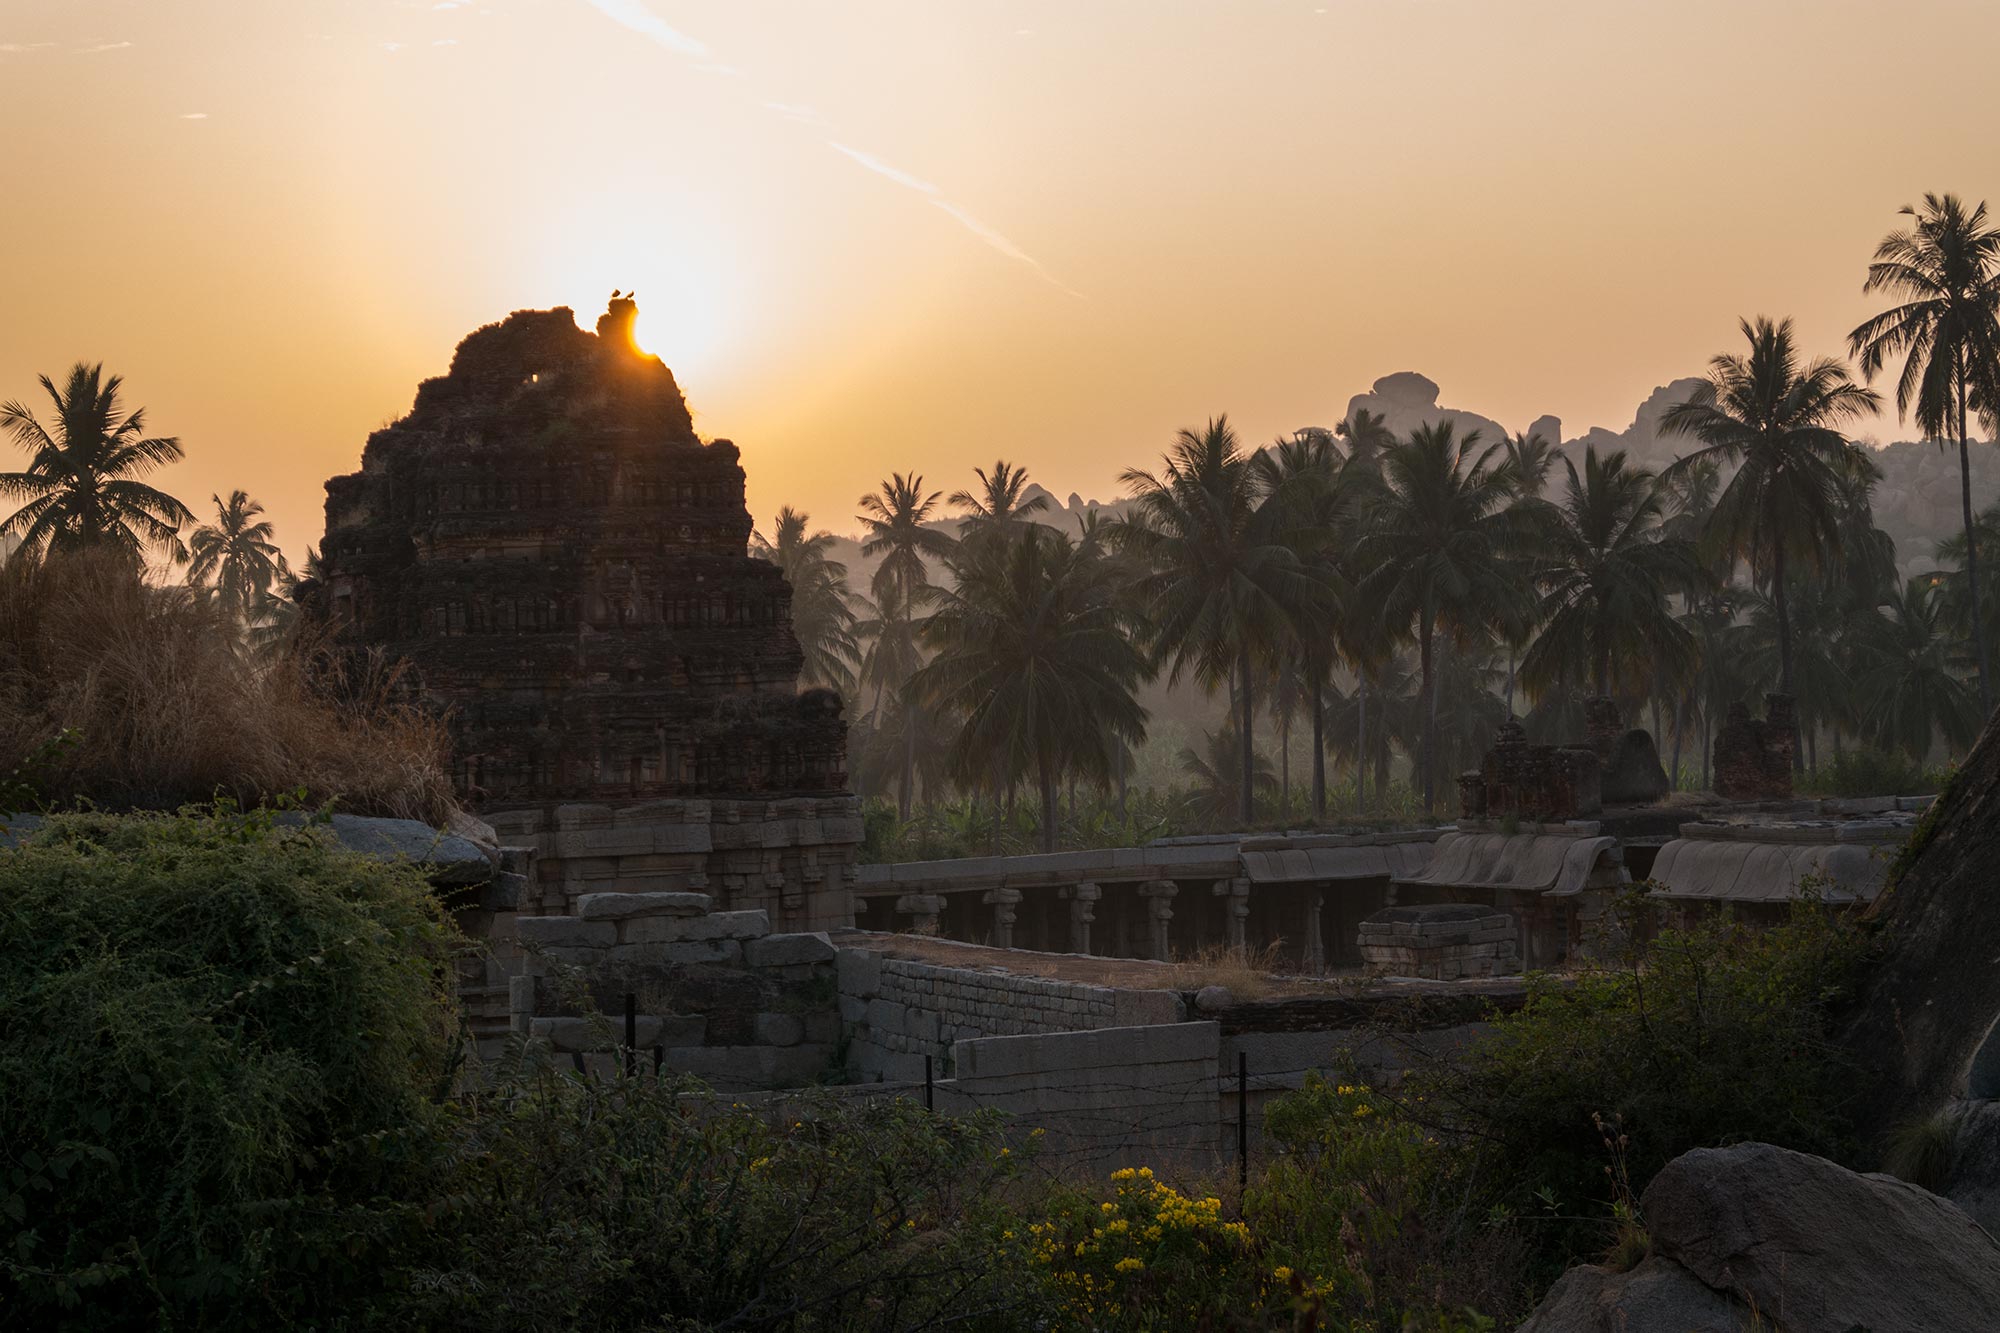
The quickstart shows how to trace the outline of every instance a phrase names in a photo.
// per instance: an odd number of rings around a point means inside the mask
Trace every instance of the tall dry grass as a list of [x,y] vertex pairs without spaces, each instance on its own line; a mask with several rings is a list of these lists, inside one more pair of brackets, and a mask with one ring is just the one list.
[[37,755],[67,731],[70,740],[49,750],[33,776],[49,800],[60,805],[86,800],[102,808],[169,808],[225,796],[250,805],[302,790],[307,801],[353,812],[444,822],[456,807],[444,763],[448,745],[443,727],[399,690],[399,671],[374,658],[350,660],[308,641],[295,642],[265,662],[243,652],[235,627],[224,614],[185,588],[149,586],[118,555],[92,553],[0,564],[0,774]]

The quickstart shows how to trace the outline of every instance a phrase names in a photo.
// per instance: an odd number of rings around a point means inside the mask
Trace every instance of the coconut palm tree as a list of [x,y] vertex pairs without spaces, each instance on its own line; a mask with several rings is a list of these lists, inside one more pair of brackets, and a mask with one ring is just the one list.
[[251,625],[260,602],[277,586],[290,582],[292,572],[276,543],[274,525],[260,517],[265,509],[239,488],[225,501],[218,495],[211,496],[216,508],[216,522],[197,527],[188,538],[190,561],[186,577],[190,586],[213,584],[216,597],[224,612],[239,626]]
[[1438,758],[1435,653],[1440,630],[1465,642],[1521,616],[1532,593],[1513,561],[1527,546],[1533,524],[1529,515],[1510,506],[1515,496],[1497,444],[1482,445],[1477,429],[1459,437],[1450,421],[1421,427],[1382,456],[1383,485],[1373,504],[1370,526],[1356,544],[1357,564],[1369,570],[1356,593],[1363,604],[1383,608],[1382,622],[1397,637],[1415,636],[1425,712],[1419,771],[1426,814],[1435,812]]
[[0,525],[0,535],[15,535],[30,554],[85,546],[108,545],[124,549],[137,562],[148,548],[163,548],[176,562],[187,557],[178,532],[195,517],[180,501],[138,479],[157,469],[184,456],[177,438],[146,436],[143,408],[125,410],[120,397],[122,377],[102,375],[102,366],[78,362],[60,389],[47,375],[37,377],[55,412],[47,427],[18,399],[0,405],[0,427],[30,456],[26,471],[0,473],[0,498],[18,501],[20,506]]
[[1542,496],[1555,463],[1565,457],[1555,444],[1538,433],[1526,434],[1518,432],[1504,442],[1505,461],[1515,493],[1520,499],[1535,499]]
[[[864,495],[857,501],[864,512],[856,517],[864,526],[863,555],[882,558],[870,582],[878,618],[884,624],[878,638],[893,641],[895,652],[875,655],[877,702],[885,685],[899,690],[907,674],[891,680],[880,674],[889,667],[914,669],[918,617],[933,592],[926,558],[943,560],[956,548],[950,536],[927,526],[941,494],[924,492],[922,475],[893,473],[874,493]],[[899,818],[909,818],[918,728],[906,724],[903,779],[899,789]],[[886,622],[899,616],[903,623],[893,627]]]
[[1796,561],[1815,571],[1824,567],[1839,547],[1842,476],[1852,465],[1841,425],[1876,408],[1878,395],[1853,381],[1843,364],[1825,357],[1801,364],[1790,319],[1777,323],[1761,317],[1739,323],[1751,349],[1747,356],[1720,354],[1711,360],[1709,376],[1686,401],[1667,409],[1661,420],[1661,433],[1690,435],[1702,445],[1666,470],[1671,479],[1711,460],[1736,469],[1716,499],[1702,539],[1709,556],[1731,562],[1742,559],[1771,597],[1779,652],[1779,691],[1794,694],[1787,569]]
[[809,532],[809,515],[786,505],[777,512],[773,541],[753,534],[752,553],[778,566],[790,586],[793,629],[803,655],[802,682],[829,687],[851,697],[855,688],[854,668],[862,656],[855,635],[856,616],[853,596],[848,590],[846,565],[827,554],[836,538],[828,531]]
[[1978,731],[1980,715],[1975,692],[1963,678],[1963,649],[1946,634],[1937,582],[1921,575],[1890,594],[1879,614],[1861,626],[1857,635],[1856,682],[1862,703],[1864,726],[1871,739],[1886,748],[1900,749],[1921,763],[1937,737],[1959,752],[1971,744]]
[[[1253,749],[1246,758],[1241,749],[1241,732],[1228,725],[1202,733],[1202,748],[1182,747],[1177,757],[1181,773],[1192,781],[1188,812],[1207,825],[1225,825],[1234,819],[1240,826],[1249,822],[1241,813],[1246,805],[1254,808],[1256,797],[1269,794],[1277,782],[1268,759]],[[1247,790],[1243,785],[1246,772],[1249,776]]]
[[1317,819],[1326,816],[1325,749],[1325,696],[1329,676],[1341,648],[1340,631],[1345,620],[1351,579],[1344,563],[1351,540],[1348,522],[1359,487],[1348,485],[1349,471],[1333,432],[1311,427],[1277,442],[1257,455],[1264,483],[1283,523],[1284,537],[1319,588],[1306,615],[1290,614],[1283,625],[1286,642],[1271,662],[1276,688],[1272,695],[1283,732],[1283,795],[1289,812],[1289,750],[1291,719],[1302,693],[1312,732],[1311,809]]
[[1637,692],[1687,666],[1696,649],[1691,634],[1675,620],[1668,598],[1696,583],[1702,574],[1691,543],[1662,533],[1664,500],[1650,471],[1629,466],[1623,449],[1603,455],[1587,446],[1582,472],[1566,457],[1564,489],[1532,569],[1541,598],[1538,616],[1541,626],[1521,662],[1521,679],[1533,693],[1588,679],[1597,696]]
[[1988,224],[1985,203],[1969,208],[1954,195],[1926,194],[1922,208],[1907,206],[1900,213],[1914,220],[1910,227],[1890,233],[1878,245],[1863,291],[1891,293],[1901,303],[1861,324],[1850,336],[1850,348],[1870,381],[1889,359],[1904,357],[1895,397],[1900,418],[1912,414],[1925,435],[1941,442],[1956,437],[1959,453],[1966,580],[1981,713],[1991,713],[1993,702],[1982,607],[1969,461],[1968,411],[2000,408],[2000,230]]
[[1134,641],[1128,617],[1119,606],[1098,538],[1077,540],[1039,525],[1026,524],[963,545],[954,560],[955,587],[941,592],[923,633],[934,654],[910,679],[905,692],[963,719],[950,746],[952,770],[962,782],[1033,780],[1041,796],[1041,850],[1056,850],[1058,781],[1065,773],[1100,780],[1112,778],[1118,748],[1143,738],[1147,714],[1134,697],[1147,672],[1147,657]]
[[1002,460],[997,462],[990,476],[984,469],[974,467],[980,485],[978,490],[962,489],[948,497],[948,503],[964,511],[959,523],[961,539],[986,531],[1008,530],[1049,510],[1051,501],[1045,493],[1023,497],[1029,481],[1025,469]]
[[1134,512],[1120,524],[1120,541],[1147,565],[1135,586],[1139,606],[1151,627],[1153,663],[1168,668],[1169,685],[1190,674],[1208,686],[1226,680],[1232,683],[1243,773],[1239,788],[1239,816],[1246,825],[1252,820],[1255,660],[1284,642],[1292,618],[1306,613],[1324,593],[1324,584],[1285,539],[1290,510],[1271,501],[1262,466],[1243,453],[1225,415],[1211,420],[1203,431],[1181,430],[1159,473],[1130,468],[1120,476],[1135,498]]
[[1364,408],[1355,411],[1352,416],[1335,427],[1335,436],[1346,444],[1348,458],[1365,469],[1377,468],[1382,453],[1397,443],[1395,434],[1386,426],[1384,414],[1373,413]]

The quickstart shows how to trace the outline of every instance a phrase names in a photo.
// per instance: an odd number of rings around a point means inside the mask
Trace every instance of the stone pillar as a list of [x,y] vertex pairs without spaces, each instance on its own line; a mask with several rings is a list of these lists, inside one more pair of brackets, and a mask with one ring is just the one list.
[[920,893],[902,895],[896,901],[894,910],[897,915],[912,918],[907,929],[909,933],[934,936],[938,934],[943,906],[943,895]]
[[1326,960],[1323,938],[1322,913],[1322,891],[1315,887],[1308,887],[1304,894],[1304,925],[1305,939],[1302,954],[1302,963],[1305,971],[1312,973],[1325,972]]
[[1247,950],[1247,921],[1250,911],[1249,903],[1250,881],[1245,876],[1216,882],[1213,889],[1215,896],[1225,899],[1225,942],[1230,951],[1241,952]]
[[1148,949],[1150,957],[1158,961],[1170,961],[1169,925],[1173,917],[1172,902],[1178,891],[1177,885],[1170,880],[1147,881],[1139,887],[1139,893],[1147,902]]
[[1095,907],[1101,896],[1101,888],[1093,883],[1079,883],[1067,891],[1070,901],[1070,951],[1079,954],[1091,954],[1091,927],[1095,917]]
[[1003,888],[987,891],[981,900],[994,908],[993,931],[993,945],[999,948],[1012,948],[1014,928],[1017,916],[1017,909],[1022,900],[1021,890]]

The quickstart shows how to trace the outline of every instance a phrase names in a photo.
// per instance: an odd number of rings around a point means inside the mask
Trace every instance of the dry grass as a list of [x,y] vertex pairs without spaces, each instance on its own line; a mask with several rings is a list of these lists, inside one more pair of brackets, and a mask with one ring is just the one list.
[[1283,940],[1273,940],[1257,950],[1212,945],[1176,960],[1173,967],[1171,987],[1176,990],[1189,991],[1212,985],[1224,987],[1238,1000],[1253,1000],[1267,997],[1282,988],[1276,975]]
[[306,801],[356,812],[443,822],[456,806],[445,770],[446,738],[441,725],[404,698],[394,670],[371,658],[339,670],[339,658],[310,644],[295,644],[270,663],[255,662],[241,650],[233,624],[183,588],[145,586],[118,558],[91,556],[0,564],[0,774],[70,733],[33,775],[48,799],[62,805],[85,799],[103,808],[167,808],[226,796],[250,805],[302,790]]

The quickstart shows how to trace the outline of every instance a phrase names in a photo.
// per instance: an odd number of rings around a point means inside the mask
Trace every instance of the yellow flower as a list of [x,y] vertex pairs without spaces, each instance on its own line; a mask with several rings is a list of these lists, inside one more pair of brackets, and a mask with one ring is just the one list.
[[1138,1174],[1134,1169],[1127,1167],[1113,1172],[1110,1178],[1115,1182],[1129,1181]]
[[1142,1270],[1145,1266],[1143,1260],[1135,1257],[1128,1257],[1118,1261],[1114,1266],[1115,1270],[1122,1273]]
[[1162,1239],[1163,1234],[1161,1228],[1157,1226],[1150,1226],[1144,1230],[1143,1235],[1145,1239],[1152,1242],[1156,1242]]
[[1289,1283],[1294,1271],[1288,1266],[1279,1266],[1273,1269],[1273,1276],[1279,1283]]
[[1106,1224],[1102,1231],[1107,1234],[1122,1234],[1130,1228],[1127,1220],[1123,1218],[1117,1218]]
[[1149,1180],[1153,1179],[1154,1173],[1150,1167],[1141,1167],[1138,1172],[1139,1177],[1143,1179]]
[[1100,1204],[1100,1211],[1104,1214],[1109,1215],[1116,1212],[1116,1206],[1111,1202],[1107,1201]]

